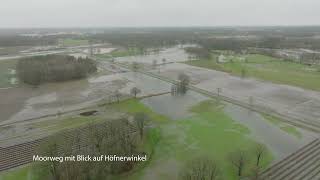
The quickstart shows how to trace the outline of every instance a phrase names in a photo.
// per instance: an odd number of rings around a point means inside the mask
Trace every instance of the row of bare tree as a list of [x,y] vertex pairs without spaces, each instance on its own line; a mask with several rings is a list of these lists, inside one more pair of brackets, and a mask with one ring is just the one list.
[[[264,145],[258,144],[250,151],[244,151],[240,150],[236,151],[230,153],[227,160],[234,169],[236,176],[240,179],[245,177],[251,180],[259,180],[259,175],[262,169],[262,161],[266,154],[266,149]],[[222,169],[217,162],[207,157],[199,157],[189,161],[180,173],[179,178],[182,180],[212,180],[223,179]],[[254,157],[254,162],[252,162],[252,158],[249,158],[249,155]],[[245,169],[248,169],[251,164],[250,168],[247,172],[249,172],[245,174]]]
[[[62,134],[51,137],[48,141],[44,142],[37,150],[39,155],[54,157],[69,157],[78,155],[82,155],[94,157],[98,157],[104,155],[130,156],[135,155],[144,155],[147,153],[139,151],[137,147],[143,143],[144,132],[146,122],[149,120],[148,116],[143,113],[138,113],[134,115],[133,122],[131,122],[127,119],[114,120],[106,123],[92,124],[82,129],[74,130],[71,137]],[[109,179],[120,174],[131,170],[137,163],[132,161],[98,161],[92,162],[67,161],[63,162],[51,161],[45,162],[37,162],[33,169],[35,173],[33,173],[42,179],[65,180],[79,180],[102,179]]]

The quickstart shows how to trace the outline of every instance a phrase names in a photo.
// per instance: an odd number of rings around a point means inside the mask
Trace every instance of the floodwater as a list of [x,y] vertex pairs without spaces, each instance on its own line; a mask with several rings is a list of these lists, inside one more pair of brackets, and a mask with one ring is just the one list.
[[309,142],[313,140],[317,137],[316,134],[309,132],[299,128],[296,128],[302,135],[301,139],[285,132],[278,127],[267,120],[262,116],[258,113],[252,111],[229,103],[228,102],[225,108],[225,112],[231,117],[235,120],[241,123],[250,129],[250,137],[251,137],[257,140],[261,143],[266,145],[274,154],[276,159],[281,159],[296,151],[296,150],[305,145]]
[[[60,49],[56,49],[41,51],[35,51],[31,50],[22,52],[19,54],[4,56],[0,56],[0,60],[17,59],[17,58],[28,57],[44,55],[56,54],[65,53],[79,52],[86,53],[82,49],[93,47],[95,47],[93,48],[99,47],[101,50],[101,54],[103,52],[110,52],[115,49],[114,48],[100,48],[100,47],[110,46],[110,44],[95,44],[91,45],[87,45],[71,47],[68,47]],[[40,48],[42,47],[37,47]],[[44,46],[43,48],[45,48]]]
[[145,96],[143,95],[157,94],[162,93],[169,92],[171,88],[171,84],[168,83],[152,77],[148,76],[144,74],[133,72],[127,72],[129,73],[125,73],[121,74],[122,77],[128,80],[129,80],[129,84],[120,91],[127,94],[129,94],[132,87],[136,87],[140,89],[141,89],[142,93],[140,95]]
[[50,83],[42,85],[36,88],[25,86],[9,89],[0,89],[0,98],[5,101],[0,101],[0,113],[1,115],[0,120],[1,124],[16,122],[39,117],[60,112],[69,111],[79,109],[93,105],[99,101],[106,99],[110,96],[118,89],[123,94],[130,94],[131,87],[136,87],[142,90],[140,96],[162,93],[168,92],[171,88],[171,85],[158,79],[153,78],[143,74],[132,72],[121,72],[115,73],[110,73],[107,75],[102,75],[94,76],[86,80],[79,80],[57,83]]
[[[99,67],[111,73],[107,75],[102,75],[94,76],[86,80],[82,80],[59,83],[51,83],[43,85],[38,88],[33,88],[25,86],[9,89],[0,90],[0,124],[21,121],[25,119],[37,117],[58,112],[82,108],[92,105],[105,98],[107,98],[116,90],[129,95],[131,87],[136,87],[142,90],[141,96],[160,93],[169,92],[171,88],[171,84],[159,80],[140,73],[132,72],[128,72],[120,68],[111,68],[107,62],[99,63]],[[298,103],[305,103],[304,106],[313,103],[314,109],[306,107],[306,112],[301,114],[306,115],[311,111],[309,115],[319,118],[318,113],[319,113],[317,101],[320,101],[320,97],[319,93],[307,91],[297,90],[297,88],[256,81],[251,79],[245,80],[220,72],[190,66],[178,63],[164,65],[161,71],[161,75],[175,79],[181,71],[191,76],[191,82],[201,88],[214,91],[219,87],[223,89],[222,93],[244,100],[250,95],[258,96],[256,98],[267,99],[271,98],[276,104],[275,108],[281,107],[286,111],[289,106],[291,112],[303,111]],[[226,113],[234,119],[248,127],[251,131],[251,137],[267,145],[277,157],[282,157],[287,154],[296,150],[313,138],[313,134],[299,130],[304,136],[300,139],[288,134],[279,128],[267,121],[260,115],[256,113],[248,113],[248,110],[232,105],[227,105],[225,109]],[[156,112],[167,116],[173,119],[182,119],[192,115],[188,112],[189,108],[203,100],[208,98],[194,92],[189,92],[184,96],[171,96],[170,94],[152,97],[143,99],[141,102],[148,106]],[[184,50],[174,47],[166,50],[157,55],[118,58],[117,60],[127,62],[132,60],[144,63],[152,63],[153,58],[158,58],[159,62],[162,58],[166,58],[168,62],[176,62],[185,61],[187,57]],[[314,94],[318,99],[312,98]],[[296,103],[292,109],[292,103]]]
[[0,101],[1,124],[21,121],[28,119],[35,118],[55,113],[79,109],[93,105],[97,102],[111,95],[115,90],[123,88],[127,84],[127,80],[112,74],[108,76],[108,81],[102,82],[96,81],[94,77],[88,80],[79,80],[60,83],[52,83],[41,85],[40,87],[36,88],[25,86],[9,89],[0,90],[0,98],[5,101]]
[[116,61],[121,62],[131,63],[134,62],[149,64],[152,64],[155,59],[157,62],[157,64],[163,64],[162,59],[166,59],[166,62],[164,63],[179,62],[183,62],[187,60],[188,59],[188,55],[184,50],[177,47],[172,47],[174,48],[169,48],[162,51],[161,50],[159,54],[141,55],[137,56],[121,57],[115,59]]
[[173,96],[170,94],[163,95],[154,97],[146,98],[141,101],[143,103],[157,113],[165,115],[174,120],[186,118],[192,115],[189,111],[190,108],[195,105],[203,101],[208,99],[210,99],[206,97],[194,92],[190,91],[185,95],[181,95]]
[[[258,113],[249,111],[250,110],[232,104],[226,103],[224,111],[229,116],[234,120],[249,128],[251,133],[250,132],[250,137],[256,141],[264,144],[271,150],[276,160],[283,158],[289,154],[294,152],[311,141],[317,137],[314,133],[308,132],[299,128],[296,129],[301,133],[302,137],[299,138],[282,130],[277,126],[271,123]],[[186,118],[192,116],[192,113],[188,112],[190,108],[200,102],[209,98],[195,92],[189,92],[184,96],[171,96],[170,94],[147,98],[140,101],[149,107],[154,111],[158,113],[174,119],[181,119]]]
[[230,74],[223,72],[201,68],[179,63],[174,63],[172,64],[168,64],[161,69],[161,75],[169,78],[176,79],[179,73],[183,72],[191,77],[191,83],[195,86],[202,89],[213,92],[217,92],[217,89],[220,88],[222,94],[240,101],[248,103],[251,96],[253,97],[255,105],[263,106],[292,117],[318,123],[320,122],[320,92],[313,91],[291,86],[272,83],[249,78],[244,79],[230,75]]

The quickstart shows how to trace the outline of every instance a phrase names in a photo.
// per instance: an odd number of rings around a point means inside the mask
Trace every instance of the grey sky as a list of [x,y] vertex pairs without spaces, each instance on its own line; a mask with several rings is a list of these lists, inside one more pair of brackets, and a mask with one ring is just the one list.
[[219,26],[242,25],[320,25],[320,0],[0,0],[0,27],[88,27],[92,26],[99,27],[130,26]]

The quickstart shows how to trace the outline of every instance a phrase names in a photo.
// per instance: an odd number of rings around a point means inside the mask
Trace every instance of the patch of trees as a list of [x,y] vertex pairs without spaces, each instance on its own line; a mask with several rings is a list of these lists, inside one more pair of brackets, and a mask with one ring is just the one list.
[[262,160],[267,157],[266,156],[267,150],[265,146],[261,144],[257,144],[249,151],[237,150],[230,153],[229,154],[229,161],[235,170],[236,175],[240,178],[242,177],[249,176],[251,180],[252,179],[256,180],[258,179],[262,169]]
[[194,29],[190,29],[188,28],[184,29],[158,28],[130,28],[126,29],[122,29],[106,30],[104,33],[92,35],[89,37],[95,41],[99,40],[117,45],[128,48],[136,48],[141,50],[149,48],[155,48],[172,46],[180,44],[183,44],[195,42],[196,36],[198,36],[194,33]]
[[187,75],[183,73],[182,73],[178,75],[179,84],[178,85],[178,90],[181,94],[185,94],[187,91],[188,86],[190,82],[190,77]]
[[141,90],[138,88],[137,87],[133,87],[130,91],[130,94],[134,96],[136,99],[137,97],[137,95],[141,93]]
[[57,41],[55,37],[30,37],[14,35],[10,35],[4,36],[6,35],[0,35],[0,46],[4,47],[21,46],[40,46],[55,45]]
[[72,56],[56,55],[47,55],[45,56],[40,56],[23,58],[18,61],[17,66],[17,72],[19,79],[23,82],[27,84],[33,85],[37,85],[48,82],[55,82],[71,80],[76,79],[86,78],[88,74],[93,73],[97,71],[96,63],[92,60],[87,58],[76,58]]
[[210,50],[202,47],[188,47],[184,49],[186,50],[185,51],[190,54],[194,55],[197,59],[210,59],[211,57],[211,55]]
[[[67,157],[81,155],[95,157],[101,157],[101,155],[112,155],[130,157],[133,155],[144,155],[147,153],[138,150],[138,144],[136,140],[137,136],[133,130],[134,125],[130,123],[127,119],[121,119],[117,120],[114,120],[107,123],[92,124],[83,129],[75,130],[72,131],[72,135],[67,136],[63,134],[52,137],[38,147],[38,154],[43,156],[60,157]],[[87,162],[83,161],[67,161],[59,162],[55,161],[37,162],[33,168],[34,174],[41,177],[41,179],[68,180],[111,179],[110,178],[129,171],[139,162],[131,161],[108,161],[102,160],[100,161],[91,161]],[[137,122],[139,117],[144,119],[138,123],[140,129],[143,129],[146,117],[145,115],[134,116]],[[45,176],[42,175],[45,171]]]
[[[242,179],[258,180],[262,169],[262,160],[266,158],[267,151],[265,145],[258,144],[248,151],[237,150],[230,152],[226,160],[229,164],[234,170],[234,174],[237,178]],[[206,180],[210,180],[223,179],[223,175],[222,170],[218,163],[208,157],[197,157],[199,158],[192,159],[186,163],[185,167],[181,170],[179,175],[179,179],[184,180],[200,180],[198,179]]]
[[218,38],[212,38],[208,39],[200,39],[198,43],[203,47],[207,49],[216,50],[228,50],[233,51],[239,53],[243,50],[245,50],[249,47],[255,47],[256,43],[254,40],[244,40],[232,38],[222,38],[224,39]]
[[183,73],[180,73],[178,76],[178,82],[176,84],[172,85],[171,90],[171,95],[183,95],[187,93],[188,87],[190,83],[190,77],[187,75]]
[[219,178],[220,178],[221,172],[219,165],[214,161],[209,158],[205,157],[201,157],[197,158],[190,160],[184,168],[183,171],[180,172],[179,179],[184,180],[215,180]]

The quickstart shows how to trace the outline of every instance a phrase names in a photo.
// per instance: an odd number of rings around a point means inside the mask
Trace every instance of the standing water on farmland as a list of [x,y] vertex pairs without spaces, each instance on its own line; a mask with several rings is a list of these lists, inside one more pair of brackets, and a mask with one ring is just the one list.
[[[235,121],[240,123],[249,128],[250,132],[250,137],[256,141],[264,144],[270,149],[275,157],[275,160],[279,160],[287,155],[296,151],[301,147],[313,140],[316,136],[312,133],[308,132],[298,128],[296,129],[301,133],[301,137],[297,137],[283,130],[276,125],[268,121],[260,114],[241,107],[233,104],[226,103],[224,110],[225,113],[229,116]],[[198,93],[189,91],[185,96],[178,96],[180,97],[171,96],[170,94],[147,98],[143,99],[141,102],[148,106],[154,111],[158,113],[169,117],[174,120],[179,119],[183,119],[192,116],[192,113],[188,111],[192,106],[196,105],[202,101],[210,99],[209,98]]]
[[249,128],[251,133],[250,136],[255,139],[261,143],[265,144],[273,152],[276,157],[276,159],[285,157],[289,154],[294,152],[301,147],[302,147],[315,138],[315,134],[303,130],[299,128],[295,128],[301,133],[301,137],[296,137],[293,135],[286,132],[272,123],[268,121],[260,114],[252,111],[248,109],[243,108],[239,106],[227,103],[227,104],[224,110],[234,120],[238,121],[243,124]]

